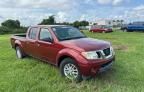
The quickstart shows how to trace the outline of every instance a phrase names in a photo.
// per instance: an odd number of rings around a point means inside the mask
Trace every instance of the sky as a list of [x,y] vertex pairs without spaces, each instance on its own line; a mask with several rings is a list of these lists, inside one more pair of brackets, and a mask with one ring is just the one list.
[[77,20],[82,21],[80,20],[85,20],[93,22],[96,20],[103,19],[122,19],[126,21],[124,22],[140,21],[144,21],[144,0],[4,0],[0,2],[0,23],[8,19],[20,20],[21,24],[25,26],[34,25],[35,25],[41,22],[43,18],[44,19],[49,17],[47,16],[55,15],[56,21],[59,22],[72,22]]

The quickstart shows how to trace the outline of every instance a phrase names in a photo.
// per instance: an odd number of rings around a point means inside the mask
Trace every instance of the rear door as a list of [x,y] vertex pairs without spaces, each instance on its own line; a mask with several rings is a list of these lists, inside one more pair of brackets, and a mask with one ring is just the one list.
[[36,43],[38,34],[39,28],[35,27],[31,28],[30,29],[28,35],[27,33],[28,37],[27,35],[26,48],[26,50],[27,54],[28,54],[35,57],[37,56],[37,47]]

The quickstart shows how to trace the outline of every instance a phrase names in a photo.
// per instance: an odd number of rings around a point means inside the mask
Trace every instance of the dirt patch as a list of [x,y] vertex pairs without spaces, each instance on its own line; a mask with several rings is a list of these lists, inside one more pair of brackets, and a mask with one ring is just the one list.
[[128,51],[128,46],[124,45],[115,45],[113,46],[115,50]]

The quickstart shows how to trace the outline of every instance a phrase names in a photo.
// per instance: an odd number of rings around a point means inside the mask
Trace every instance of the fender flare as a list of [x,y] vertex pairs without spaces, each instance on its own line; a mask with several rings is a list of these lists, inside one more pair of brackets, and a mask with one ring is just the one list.
[[[74,59],[77,64],[81,63],[80,61],[81,57],[80,52],[76,50],[67,48],[65,49],[64,49],[58,52],[58,54],[56,58],[56,65],[59,66],[61,62],[64,58],[69,57],[73,59]],[[88,62],[84,62],[82,63],[87,63]]]
[[20,41],[18,39],[17,41],[16,39],[14,48],[16,48],[17,45],[21,47],[19,48],[23,48],[23,47]]

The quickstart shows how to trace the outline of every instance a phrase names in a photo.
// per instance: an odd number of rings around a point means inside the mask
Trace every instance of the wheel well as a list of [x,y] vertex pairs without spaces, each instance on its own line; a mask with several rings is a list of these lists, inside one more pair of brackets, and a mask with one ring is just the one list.
[[72,57],[65,55],[63,56],[61,56],[58,60],[58,62],[57,66],[59,67],[63,59],[64,60],[66,58],[70,58],[74,59]]
[[17,49],[15,48],[20,45],[17,44],[16,43],[14,48]]

